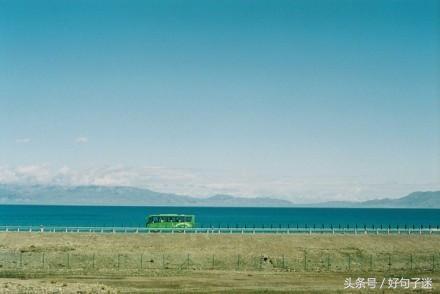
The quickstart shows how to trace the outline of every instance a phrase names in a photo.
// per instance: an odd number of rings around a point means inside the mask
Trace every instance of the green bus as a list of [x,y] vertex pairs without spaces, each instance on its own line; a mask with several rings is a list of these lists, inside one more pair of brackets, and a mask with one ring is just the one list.
[[193,215],[166,214],[158,214],[156,215],[149,215],[147,218],[146,227],[149,228],[192,228],[196,226],[195,221],[195,216]]

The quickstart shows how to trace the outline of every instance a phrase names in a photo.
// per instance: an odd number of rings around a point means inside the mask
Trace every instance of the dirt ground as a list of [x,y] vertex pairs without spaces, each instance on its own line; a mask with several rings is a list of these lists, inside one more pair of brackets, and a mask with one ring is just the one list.
[[275,255],[296,253],[305,250],[349,250],[353,249],[371,253],[382,252],[405,252],[418,251],[427,253],[440,251],[439,245],[440,235],[329,235],[325,234],[313,235],[259,234],[255,235],[201,234],[145,234],[119,233],[115,234],[107,233],[24,233],[2,232],[0,236],[0,249],[8,249],[17,250],[26,249],[52,251],[72,251],[88,253],[99,252],[137,252],[148,251],[174,253],[186,252],[193,255],[217,252],[228,254],[262,254],[266,252]]
[[[382,289],[344,289],[344,282],[346,278],[373,277],[379,281],[378,287],[382,278],[400,277],[402,273],[362,273],[295,273],[279,272],[275,273],[255,272],[196,271],[192,272],[168,273],[163,275],[147,276],[55,276],[32,278],[28,279],[6,278],[0,279],[0,293],[208,293],[335,293],[370,293],[374,292],[387,293],[414,293],[414,289],[389,289],[386,283]],[[419,293],[439,293],[440,274],[436,273],[428,275],[433,279],[433,290],[418,289]],[[420,276],[416,273],[408,276]]]

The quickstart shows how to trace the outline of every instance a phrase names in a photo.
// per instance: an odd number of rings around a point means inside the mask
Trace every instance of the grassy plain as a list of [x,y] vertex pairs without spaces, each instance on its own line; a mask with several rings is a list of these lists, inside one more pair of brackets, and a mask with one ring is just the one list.
[[[0,233],[0,293],[87,293],[202,292],[334,292],[349,293],[343,286],[345,278],[374,277],[380,280],[393,277],[432,277],[435,292],[440,281],[440,235],[263,235],[173,234],[125,234],[42,233]],[[350,290],[357,293],[361,290]]]

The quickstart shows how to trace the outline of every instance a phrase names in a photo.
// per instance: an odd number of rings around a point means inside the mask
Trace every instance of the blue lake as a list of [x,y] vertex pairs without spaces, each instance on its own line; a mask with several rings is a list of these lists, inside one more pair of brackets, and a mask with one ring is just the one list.
[[366,208],[362,209],[344,208],[238,208],[216,207],[144,207],[122,206],[60,206],[26,205],[0,205],[0,225],[19,225],[72,226],[110,226],[141,227],[145,225],[145,217],[150,214],[167,213],[190,214],[196,215],[197,226],[204,227],[216,226],[229,227],[271,227],[297,227],[312,227],[348,226],[352,227],[356,225],[360,226],[377,227],[381,225],[394,227],[415,226],[440,226],[440,209],[374,209]]

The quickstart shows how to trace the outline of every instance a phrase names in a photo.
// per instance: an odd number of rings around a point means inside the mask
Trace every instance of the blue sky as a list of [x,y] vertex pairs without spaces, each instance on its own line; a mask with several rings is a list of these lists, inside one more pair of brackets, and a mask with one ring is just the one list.
[[439,51],[440,3],[435,1],[9,1],[0,0],[0,171],[0,182],[79,184],[117,184],[147,187],[163,191],[199,195],[226,193],[245,195],[270,195],[301,202],[341,199],[366,199],[385,196],[396,197],[412,191],[440,189],[440,152]]

